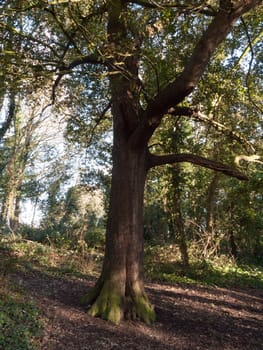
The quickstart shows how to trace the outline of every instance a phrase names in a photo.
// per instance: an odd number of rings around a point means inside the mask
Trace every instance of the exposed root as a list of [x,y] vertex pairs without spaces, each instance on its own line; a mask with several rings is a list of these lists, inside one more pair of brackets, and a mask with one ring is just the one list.
[[123,308],[122,297],[120,293],[113,287],[111,282],[108,281],[104,283],[102,289],[100,284],[98,284],[86,295],[81,300],[83,304],[88,305],[92,305],[88,312],[89,315],[94,317],[97,316],[109,321],[115,324],[119,324],[123,316]]
[[114,323],[115,324],[119,324],[123,317],[134,320],[139,319],[143,321],[147,324],[152,324],[155,320],[155,311],[146,294],[141,292],[133,292],[130,296],[123,297],[117,288],[113,286],[113,282],[107,281],[103,283],[97,283],[91,291],[82,297],[81,301],[83,305],[91,305],[88,314],[93,317],[97,316]]
[[145,293],[138,293],[132,295],[134,296],[126,298],[126,304],[125,317],[128,319],[132,319],[134,320],[138,318],[143,321],[147,324],[149,325],[153,323],[155,321],[156,317],[153,305],[150,302],[148,298]]
[[82,306],[88,306],[92,304],[95,301],[99,294],[101,289],[101,284],[99,279],[96,284],[87,294],[83,295],[80,301]]

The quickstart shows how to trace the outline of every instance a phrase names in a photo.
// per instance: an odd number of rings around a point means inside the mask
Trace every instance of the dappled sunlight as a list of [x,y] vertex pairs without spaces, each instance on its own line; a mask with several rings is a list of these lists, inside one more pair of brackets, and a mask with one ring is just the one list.
[[[185,350],[192,349],[211,349],[221,350],[224,343],[224,349],[232,350],[234,345],[237,349],[250,350],[252,345],[256,350],[262,342],[261,332],[262,318],[262,290],[237,288],[233,289],[196,284],[182,283],[171,284],[167,283],[146,283],[146,289],[150,302],[154,304],[157,318],[155,323],[149,326],[139,321],[122,321],[118,327],[99,318],[90,317],[87,312],[88,308],[81,306],[81,297],[92,289],[96,280],[94,272],[81,273],[78,269],[82,261],[81,256],[77,265],[73,268],[70,261],[62,257],[63,250],[33,242],[24,241],[17,238],[0,249],[2,265],[0,272],[5,272],[6,276],[2,281],[6,281],[1,290],[10,290],[10,284],[35,303],[45,321],[45,325],[39,341],[39,348],[44,350],[92,349],[108,349],[112,347],[119,349],[125,348],[134,350],[149,349]],[[251,338],[250,345],[246,346],[248,333]],[[54,255],[49,266],[49,253]],[[71,252],[64,252],[66,257]]]

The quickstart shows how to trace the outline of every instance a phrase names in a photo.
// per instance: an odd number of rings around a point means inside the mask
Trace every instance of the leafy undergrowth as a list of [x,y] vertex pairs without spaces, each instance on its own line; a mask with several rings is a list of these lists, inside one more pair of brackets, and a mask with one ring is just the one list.
[[[147,279],[154,281],[161,281],[169,283],[193,283],[215,285],[223,287],[242,287],[263,288],[263,266],[250,264],[241,264],[224,256],[208,260],[199,260],[191,258],[189,267],[183,266],[180,261],[180,254],[176,245],[171,244],[163,246],[158,245],[146,247],[145,262],[145,270]],[[83,278],[98,277],[103,259],[103,248],[93,248],[83,251],[76,249],[58,248],[51,244],[43,244],[35,241],[25,240],[18,236],[7,236],[0,240],[0,250],[1,260],[0,273],[31,269],[38,269],[47,274],[57,276],[70,275]]]
[[36,344],[39,336],[41,335],[42,323],[38,309],[28,300],[21,294],[18,294],[12,291],[13,287],[9,283],[8,279],[0,274],[1,281],[0,292],[0,350],[13,350],[17,349],[22,350],[32,350],[37,348]]
[[8,273],[14,271],[33,269],[37,269],[49,275],[58,276],[67,274],[85,278],[86,275],[97,277],[103,256],[101,250],[91,249],[83,251],[79,250],[77,246],[74,250],[62,247],[58,248],[51,244],[45,244],[34,241],[26,240],[18,236],[13,236],[9,235],[4,237],[0,241],[0,255],[2,255],[2,263],[0,269],[0,273]]
[[223,256],[214,259],[198,261],[194,259],[190,260],[190,264],[187,268],[180,263],[178,249],[173,245],[167,246],[150,246],[146,248],[146,275],[150,280],[171,283],[194,283],[212,285],[223,287],[240,287],[263,288],[263,267],[254,265],[240,264],[230,259]]
[[67,275],[86,277],[87,275],[96,277],[101,260],[101,253],[91,250],[85,253],[62,248],[58,249],[54,246],[26,240],[17,235],[6,235],[1,237],[0,242],[0,345],[0,350],[32,350],[37,348],[37,341],[38,337],[41,333],[42,321],[41,316],[32,302],[28,299],[19,285],[13,285],[11,275],[14,273],[25,272],[31,270],[38,270],[51,276],[60,277]]

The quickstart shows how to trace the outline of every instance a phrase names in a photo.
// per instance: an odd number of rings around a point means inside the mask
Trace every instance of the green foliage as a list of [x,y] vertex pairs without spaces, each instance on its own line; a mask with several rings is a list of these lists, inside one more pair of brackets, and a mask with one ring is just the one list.
[[200,261],[192,258],[189,266],[186,267],[181,264],[178,251],[175,246],[172,245],[168,246],[148,246],[146,252],[146,276],[155,281],[162,281],[170,283],[193,283],[213,285],[224,287],[240,287],[263,288],[263,267],[262,265],[239,263],[223,256],[213,259]]
[[17,235],[6,235],[5,237],[0,239],[0,258],[1,262],[0,269],[0,273],[4,276],[8,276],[13,272],[26,271],[34,269],[41,271],[46,274],[58,276],[71,275],[85,277],[85,275],[96,275],[98,269],[100,268],[101,264],[103,248],[100,246],[96,246],[96,248],[88,248],[87,246],[77,245],[72,248],[65,245],[58,247],[50,241],[45,244],[33,241],[27,240]]
[[31,350],[36,349],[35,342],[36,338],[40,335],[41,328],[40,315],[38,309],[34,306],[32,304],[21,301],[0,292],[0,350],[12,350],[16,349],[23,350]]
[[86,234],[85,235],[85,241],[88,247],[103,247],[105,243],[105,230],[104,228],[96,227],[94,229],[88,230]]

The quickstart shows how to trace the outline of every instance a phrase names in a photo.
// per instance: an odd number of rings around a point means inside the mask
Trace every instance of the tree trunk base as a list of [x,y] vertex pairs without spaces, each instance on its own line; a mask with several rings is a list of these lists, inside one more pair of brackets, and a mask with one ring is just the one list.
[[82,297],[81,301],[82,305],[92,305],[88,311],[89,316],[100,317],[115,324],[119,324],[122,319],[131,320],[139,319],[149,325],[155,321],[155,313],[153,305],[150,302],[145,292],[133,290],[128,296],[123,296],[121,292],[114,285],[111,281],[106,281],[103,283],[98,282],[92,290]]

